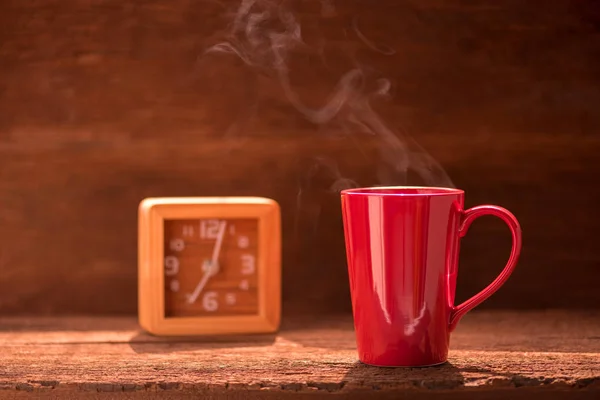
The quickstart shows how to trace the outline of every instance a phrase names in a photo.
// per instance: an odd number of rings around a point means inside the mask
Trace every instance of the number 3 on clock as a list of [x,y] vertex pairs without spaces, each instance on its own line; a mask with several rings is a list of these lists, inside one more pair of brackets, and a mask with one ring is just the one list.
[[242,271],[241,269],[242,274],[246,275],[250,275],[254,273],[255,271],[255,259],[254,255],[250,254],[243,254],[241,257],[242,267]]

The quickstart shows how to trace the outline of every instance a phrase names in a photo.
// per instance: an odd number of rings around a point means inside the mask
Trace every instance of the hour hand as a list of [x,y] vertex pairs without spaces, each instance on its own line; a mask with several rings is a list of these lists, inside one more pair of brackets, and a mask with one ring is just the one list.
[[188,295],[187,298],[188,303],[191,304],[195,302],[200,294],[207,283],[209,278],[216,273],[218,269],[218,265],[213,264],[212,260],[205,260],[202,267],[204,274],[195,289],[194,292]]

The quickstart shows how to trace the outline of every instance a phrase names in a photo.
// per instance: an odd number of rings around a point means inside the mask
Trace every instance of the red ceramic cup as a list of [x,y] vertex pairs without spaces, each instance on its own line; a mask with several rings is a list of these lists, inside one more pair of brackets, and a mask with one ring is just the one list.
[[[493,294],[507,279],[515,267],[521,250],[521,229],[515,217],[506,209],[491,205],[483,205],[464,210],[464,192],[458,189],[426,187],[374,187],[349,189],[341,192],[342,211],[354,323],[359,360],[366,364],[378,366],[404,366],[408,367],[436,365],[447,361],[450,334],[462,316]],[[513,244],[508,262],[499,276],[481,292],[458,306],[454,305],[460,238],[464,236],[473,220],[484,215],[493,215],[503,220],[512,232]]]

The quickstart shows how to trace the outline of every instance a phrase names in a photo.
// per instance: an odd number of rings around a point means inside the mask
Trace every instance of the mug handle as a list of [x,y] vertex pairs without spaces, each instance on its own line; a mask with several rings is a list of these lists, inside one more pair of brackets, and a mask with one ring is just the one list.
[[464,237],[473,221],[478,218],[485,215],[492,215],[497,217],[504,221],[508,226],[512,234],[512,247],[509,259],[505,267],[495,280],[484,289],[458,306],[453,306],[450,315],[450,331],[454,330],[459,320],[468,312],[483,302],[499,289],[506,281],[514,270],[521,252],[522,240],[522,234],[520,225],[516,218],[511,212],[504,208],[493,205],[481,205],[469,209],[462,212],[462,221],[459,228],[459,238]]

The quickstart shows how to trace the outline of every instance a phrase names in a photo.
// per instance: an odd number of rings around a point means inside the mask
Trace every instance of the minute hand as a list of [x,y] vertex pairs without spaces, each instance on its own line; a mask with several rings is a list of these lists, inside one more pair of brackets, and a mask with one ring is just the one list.
[[213,251],[212,259],[201,280],[196,287],[194,291],[188,298],[188,303],[194,303],[208,281],[210,277],[218,271],[218,259],[220,252],[224,235],[226,224],[225,220],[220,224],[220,228],[216,242]]
[[212,268],[216,268],[218,264],[218,260],[221,249],[225,231],[226,225],[226,221],[222,221],[220,225],[220,229],[218,235],[215,245],[213,249],[212,260]]

